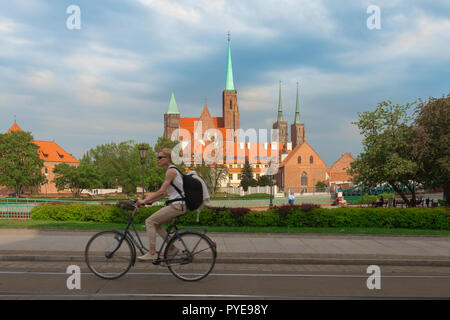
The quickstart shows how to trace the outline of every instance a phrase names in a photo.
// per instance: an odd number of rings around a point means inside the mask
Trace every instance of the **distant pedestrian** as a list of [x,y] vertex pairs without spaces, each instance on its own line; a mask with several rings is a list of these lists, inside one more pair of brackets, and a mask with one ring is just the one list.
[[426,206],[429,207],[430,200],[428,197],[426,200]]
[[379,206],[382,207],[383,207],[384,203],[384,199],[382,195],[380,195],[379,202]]
[[289,205],[292,205],[290,206],[294,205],[295,198],[294,197],[292,194],[289,194],[288,199]]

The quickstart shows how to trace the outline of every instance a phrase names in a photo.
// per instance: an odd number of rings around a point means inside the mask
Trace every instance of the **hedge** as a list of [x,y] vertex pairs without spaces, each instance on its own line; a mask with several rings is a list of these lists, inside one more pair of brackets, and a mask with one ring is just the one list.
[[[346,208],[326,209],[311,205],[303,205],[301,206],[284,206],[265,211],[251,211],[247,208],[203,208],[200,214],[200,225],[209,226],[255,226],[262,227],[269,226],[292,227],[343,227],[385,228],[429,229],[444,230],[450,230],[450,211],[444,208]],[[46,204],[32,208],[31,215],[33,220],[86,221],[124,223],[128,221],[127,215],[120,209],[112,205],[60,204]],[[147,217],[161,208],[154,206],[139,209],[133,221],[138,224],[144,224]],[[196,211],[189,211],[184,215],[177,220],[183,225],[196,225]]]

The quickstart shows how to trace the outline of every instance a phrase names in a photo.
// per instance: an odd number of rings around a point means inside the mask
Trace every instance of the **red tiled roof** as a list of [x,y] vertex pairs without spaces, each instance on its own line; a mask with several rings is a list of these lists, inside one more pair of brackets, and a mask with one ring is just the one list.
[[6,133],[9,133],[15,131],[24,131],[16,124],[18,123],[14,123],[9,129]]
[[[33,141],[39,148],[39,154],[41,159],[45,161],[56,162],[78,163],[80,162],[54,142],[46,141]],[[15,122],[6,133],[18,131],[23,131]]]
[[63,162],[78,163],[80,162],[54,142],[46,141],[34,141],[35,144],[39,146],[39,154],[41,159],[45,161],[56,162]]

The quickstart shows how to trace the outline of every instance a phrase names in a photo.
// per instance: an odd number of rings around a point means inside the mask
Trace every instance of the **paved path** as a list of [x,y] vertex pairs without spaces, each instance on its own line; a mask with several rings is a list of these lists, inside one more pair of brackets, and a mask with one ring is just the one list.
[[[362,264],[450,266],[450,236],[396,236],[305,234],[266,234],[236,233],[207,233],[216,242],[218,253],[218,262],[231,263],[288,263],[311,264]],[[17,229],[0,229],[0,260],[25,261],[82,261],[85,246],[89,239],[97,231],[76,231]],[[139,232],[144,244],[148,244],[145,232]]]

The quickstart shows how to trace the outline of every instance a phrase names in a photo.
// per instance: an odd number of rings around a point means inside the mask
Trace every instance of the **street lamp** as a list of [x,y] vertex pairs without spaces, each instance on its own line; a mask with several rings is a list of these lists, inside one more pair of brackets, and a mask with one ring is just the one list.
[[268,174],[270,177],[270,196],[269,209],[272,209],[273,207],[273,175],[271,166],[272,164],[272,160],[270,160],[269,165]]
[[144,144],[141,144],[139,148],[139,152],[142,168],[142,199],[146,198],[145,197],[144,190],[145,183],[144,181],[145,171],[145,165],[146,153],[148,149]]

